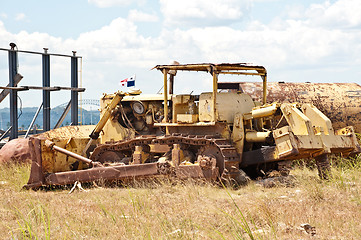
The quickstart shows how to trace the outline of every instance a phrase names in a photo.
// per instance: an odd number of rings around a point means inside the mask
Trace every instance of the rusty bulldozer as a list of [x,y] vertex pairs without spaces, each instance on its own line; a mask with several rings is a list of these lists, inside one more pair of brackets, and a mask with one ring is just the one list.
[[[106,181],[123,181],[156,177],[201,178],[213,181],[226,181],[237,184],[242,171],[253,179],[275,169],[284,175],[288,174],[290,160],[315,158],[319,168],[320,177],[327,178],[329,167],[327,155],[337,153],[346,156],[353,152],[361,152],[352,126],[335,131],[329,119],[312,104],[284,103],[266,104],[267,96],[267,72],[264,67],[237,63],[227,64],[192,64],[158,65],[153,68],[163,72],[164,94],[145,95],[136,90],[126,93],[104,94],[101,99],[101,117],[97,126],[70,126],[52,130],[29,140],[32,162],[30,178],[25,188],[36,188],[49,185],[64,185],[79,182],[90,182],[102,179]],[[188,94],[174,94],[174,83],[177,73],[186,71],[211,73],[213,90],[196,95]],[[262,80],[262,102],[254,102],[251,96],[237,90],[232,82],[219,82],[217,78],[231,75],[249,75],[260,76]]]

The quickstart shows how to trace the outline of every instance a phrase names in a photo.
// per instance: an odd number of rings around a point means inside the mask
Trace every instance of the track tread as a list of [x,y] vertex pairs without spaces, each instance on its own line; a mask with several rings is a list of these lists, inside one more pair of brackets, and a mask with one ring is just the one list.
[[175,134],[170,135],[156,136],[149,135],[147,136],[141,136],[131,139],[120,141],[113,143],[109,143],[103,144],[95,148],[90,158],[94,161],[97,161],[102,153],[109,151],[115,151],[120,152],[129,151],[133,152],[136,145],[159,144],[170,145],[179,143],[192,146],[198,146],[200,147],[210,145],[216,145],[220,150],[225,162],[226,168],[228,164],[233,165],[240,162],[240,157],[236,149],[229,140],[215,136],[207,135],[195,135]]

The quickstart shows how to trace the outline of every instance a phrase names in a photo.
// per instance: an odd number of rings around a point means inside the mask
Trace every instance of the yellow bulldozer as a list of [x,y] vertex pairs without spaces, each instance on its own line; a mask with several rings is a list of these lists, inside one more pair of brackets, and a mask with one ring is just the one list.
[[[361,151],[352,126],[334,131],[329,119],[312,104],[286,103],[275,103],[267,104],[267,72],[264,67],[241,63],[231,63],[215,64],[205,63],[203,64],[188,64],[158,65],[153,68],[163,73],[163,93],[151,95],[143,94],[138,90],[105,94],[101,97],[100,120],[96,126],[70,126],[52,130],[31,138],[29,142],[32,162],[30,178],[25,188],[37,188],[41,186],[72,184],[76,182],[90,182],[102,179],[106,181],[123,181],[153,177],[200,178],[217,181],[226,181],[237,184],[242,173],[254,178],[270,171],[278,171],[283,175],[288,175],[290,160],[314,158],[318,166],[320,178],[326,178],[329,171],[328,155],[335,153],[345,156]],[[174,81],[183,81],[175,77],[178,72],[208,72],[212,79],[212,91],[198,94],[174,94]],[[262,102],[253,101],[251,96],[239,90],[238,84],[218,80],[229,75],[233,78],[239,76],[260,76],[262,81]]]

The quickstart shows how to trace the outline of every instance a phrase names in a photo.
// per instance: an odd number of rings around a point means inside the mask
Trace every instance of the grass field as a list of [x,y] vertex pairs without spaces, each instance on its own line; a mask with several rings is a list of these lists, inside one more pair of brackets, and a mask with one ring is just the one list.
[[[28,166],[2,166],[0,173],[0,239],[361,239],[361,194],[360,161],[347,161],[332,168],[333,177],[327,181],[319,181],[316,170],[296,167],[291,173],[294,177],[292,186],[281,185],[271,188],[266,188],[255,182],[237,190],[191,181],[176,184],[165,181],[149,184],[137,184],[137,186],[112,188],[84,186],[86,191],[76,190],[69,195],[69,189],[62,189],[34,191],[20,189],[27,181],[30,170]],[[313,234],[307,232],[300,226],[306,223],[314,227]]]

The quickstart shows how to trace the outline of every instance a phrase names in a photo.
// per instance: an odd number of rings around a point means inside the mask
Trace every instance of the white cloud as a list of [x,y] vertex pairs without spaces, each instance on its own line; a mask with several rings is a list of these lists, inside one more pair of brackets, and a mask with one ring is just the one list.
[[121,18],[117,18],[112,21],[109,25],[105,26],[100,29],[93,31],[81,34],[78,39],[74,40],[67,40],[72,44],[77,47],[81,50],[85,50],[88,55],[89,53],[93,57],[102,56],[100,57],[112,56],[118,58],[117,52],[118,54],[121,51],[126,51],[130,49],[143,47],[142,46],[146,40],[142,36],[137,33],[137,28],[134,23],[128,20]]
[[303,5],[299,4],[293,4],[295,5],[286,6],[285,11],[288,18],[295,19],[303,19],[305,14],[305,7]]
[[308,21],[310,25],[321,27],[324,27],[332,29],[339,28],[357,28],[361,26],[361,5],[359,0],[339,0],[332,4],[331,5],[330,1],[326,1],[321,4],[312,4],[304,13],[304,19]]
[[126,6],[134,2],[140,1],[138,0],[88,0],[88,4],[89,3],[96,5],[97,7],[104,8],[112,7],[117,6]]
[[251,0],[216,0],[212,1],[204,0],[190,0],[176,1],[160,0],[161,10],[165,18],[165,23],[168,25],[175,25],[179,26],[183,25],[192,26],[201,26],[220,25],[227,24],[235,22],[242,20],[245,14],[250,6]]
[[[118,87],[118,80],[137,73],[137,86],[141,88],[144,93],[155,93],[162,86],[161,75],[157,72],[148,70],[156,64],[166,64],[173,60],[177,60],[182,63],[211,62],[249,62],[267,67],[269,71],[269,79],[275,81],[283,80],[288,81],[322,81],[326,82],[347,81],[358,81],[361,73],[357,72],[361,63],[361,30],[356,27],[350,31],[341,27],[333,28],[325,22],[320,21],[332,16],[343,16],[342,21],[338,18],[333,21],[339,21],[340,26],[348,27],[357,26],[359,19],[353,14],[345,14],[350,7],[346,4],[345,0],[340,0],[332,4],[313,5],[303,11],[303,16],[298,15],[302,10],[290,15],[289,19],[275,18],[271,23],[265,24],[258,21],[247,21],[247,27],[241,30],[226,26],[203,26],[184,28],[163,28],[157,37],[144,37],[137,28],[135,21],[156,21],[155,16],[136,10],[131,10],[127,19],[121,18],[114,19],[111,23],[96,30],[83,33],[76,39],[61,39],[42,33],[30,33],[23,31],[17,34],[8,32],[0,20],[0,46],[8,46],[9,42],[15,42],[21,50],[42,51],[42,47],[48,47],[50,52],[70,54],[72,50],[78,50],[78,55],[83,56],[83,84],[87,89],[83,98],[97,98],[104,92],[115,92]],[[201,2],[196,0],[194,12],[181,13],[174,10],[174,19],[171,12],[167,13],[164,21],[183,22],[190,23],[195,13],[207,20],[210,16],[214,20],[223,18],[214,12],[209,5],[197,8]],[[57,77],[63,80],[60,85],[67,85],[66,79],[69,79],[68,62],[52,61],[52,80]],[[20,69],[25,79],[40,79],[32,76],[30,69],[37,69],[41,72],[41,61],[29,61],[19,58]],[[236,19],[241,18],[242,8],[238,8],[234,15],[230,14],[226,17]],[[227,12],[233,2],[226,2],[223,12]],[[25,73],[24,65],[30,64],[29,72]],[[171,6],[163,2],[162,7]],[[193,4],[186,2],[187,7]],[[54,99],[54,103],[58,101],[66,101]]]
[[18,13],[17,15],[16,13],[15,19],[16,21],[20,21],[25,19],[26,17],[27,16],[23,13]]
[[137,22],[157,22],[159,19],[157,15],[145,13],[137,10],[135,9],[129,11],[128,18],[130,21]]

